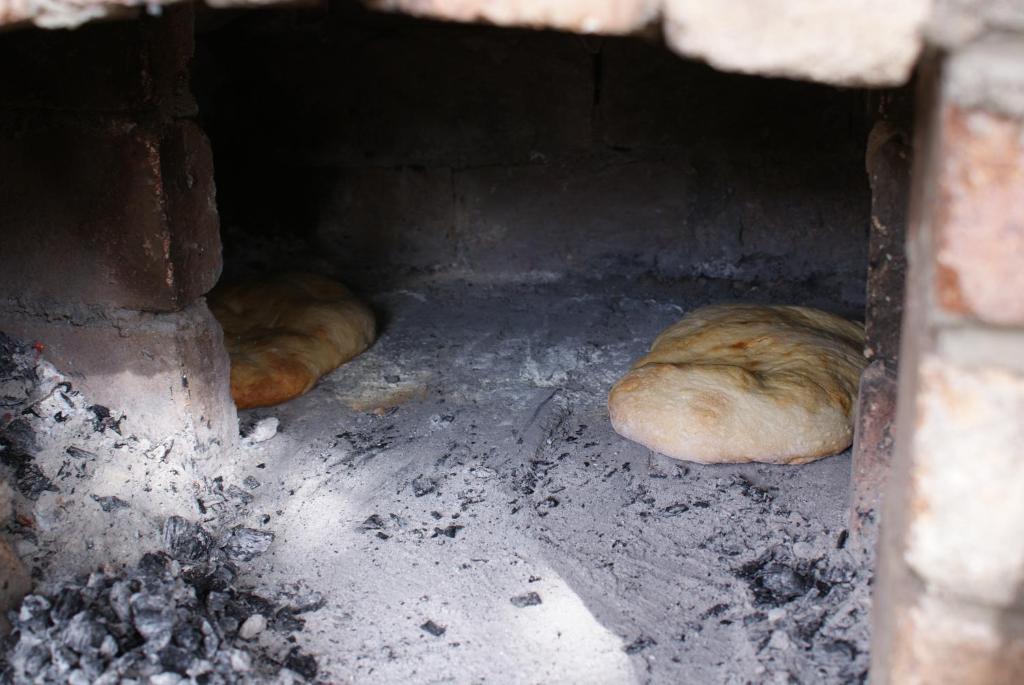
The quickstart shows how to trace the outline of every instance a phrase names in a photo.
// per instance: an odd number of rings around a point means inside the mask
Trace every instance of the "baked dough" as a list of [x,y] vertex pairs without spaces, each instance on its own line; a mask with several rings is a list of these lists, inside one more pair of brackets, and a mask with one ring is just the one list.
[[210,309],[223,328],[231,365],[231,392],[237,407],[242,409],[275,405],[299,396],[311,389],[318,379],[365,350],[375,340],[376,328],[373,313],[344,286],[323,276],[303,273],[285,273],[268,277],[246,280],[218,286],[207,296]]
[[797,306],[721,305],[697,309],[660,334],[648,352],[610,391],[608,406],[612,425],[620,435],[673,458],[706,463],[760,462],[797,464],[809,462],[845,449],[852,443],[854,407],[860,374],[865,367],[863,327],[828,312]]

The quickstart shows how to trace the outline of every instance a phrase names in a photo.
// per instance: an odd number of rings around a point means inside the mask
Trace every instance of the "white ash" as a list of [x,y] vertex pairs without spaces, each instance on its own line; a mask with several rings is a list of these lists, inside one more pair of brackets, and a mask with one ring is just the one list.
[[[266,578],[282,583],[304,579],[331,600],[308,624],[302,636],[332,682],[500,682],[514,672],[517,682],[667,683],[688,682],[858,682],[868,666],[868,577],[840,546],[846,521],[849,454],[796,468],[759,465],[696,466],[663,458],[616,436],[609,426],[605,404],[608,388],[649,345],[654,336],[688,309],[714,300],[767,298],[830,307],[799,288],[739,294],[732,283],[680,285],[573,283],[492,287],[422,282],[375,297],[389,324],[373,347],[320,382],[308,395],[273,409],[282,429],[273,441],[256,446],[252,508],[272,515],[276,540],[264,557]],[[399,404],[385,376],[412,383]]]
[[[118,413],[90,418],[84,438],[50,420],[32,461],[61,492],[41,491],[36,502],[16,494],[19,522],[11,528],[41,577],[48,580],[66,569],[87,570],[102,562],[135,563],[141,541],[161,538],[166,518],[175,515],[211,530],[211,552],[225,557],[234,527],[275,534],[266,551],[248,562],[234,561],[251,586],[291,589],[274,595],[283,605],[322,607],[307,615],[291,671],[315,658],[320,679],[329,682],[489,682],[513,674],[521,682],[663,683],[686,682],[858,682],[867,666],[869,578],[839,549],[846,520],[849,454],[797,468],[755,465],[693,466],[658,457],[612,433],[604,404],[608,389],[661,330],[691,307],[728,300],[781,301],[837,309],[807,283],[748,290],[732,282],[666,283],[642,279],[491,286],[432,280],[425,275],[372,298],[388,322],[374,347],[321,381],[309,394],[272,410],[280,429],[271,441],[243,442],[238,453],[193,465],[175,441],[115,448]],[[56,478],[64,459],[89,466],[84,477]],[[106,512],[92,496],[119,498],[130,506]],[[246,644],[260,645],[275,635],[272,617],[260,611],[271,625]],[[97,477],[109,461],[132,479]],[[242,425],[254,425],[268,410],[241,412]],[[46,431],[65,431],[63,447],[52,449]],[[170,448],[153,463],[144,454],[162,446]]]

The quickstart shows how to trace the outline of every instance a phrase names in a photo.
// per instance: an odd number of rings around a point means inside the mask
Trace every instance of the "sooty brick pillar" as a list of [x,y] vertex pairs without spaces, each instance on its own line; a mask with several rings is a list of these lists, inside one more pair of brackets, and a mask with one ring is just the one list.
[[42,354],[96,402],[126,413],[128,430],[154,440],[177,435],[200,454],[234,442],[238,423],[228,390],[228,362],[220,330],[202,298],[218,279],[222,264],[210,145],[195,120],[196,107],[189,89],[189,69],[193,48],[193,11],[187,6],[166,9],[161,18],[93,25],[71,32],[27,30],[5,34],[0,41],[0,230],[0,329],[14,337],[41,345]]
[[872,564],[877,540],[881,502],[889,471],[893,444],[892,427],[895,416],[898,354],[906,272],[905,240],[910,191],[910,173],[912,158],[911,131],[911,90],[906,88],[872,95],[876,119],[868,138],[865,163],[872,193],[871,222],[869,236],[866,312],[866,354],[871,361],[860,380],[852,464],[852,502],[848,545],[851,551],[862,556],[865,564]]
[[872,683],[970,683],[978,685],[1024,683],[1024,69],[1024,36],[1009,33],[982,39],[928,61],[922,71],[908,251],[909,271],[903,330],[893,466],[886,495],[874,607]]

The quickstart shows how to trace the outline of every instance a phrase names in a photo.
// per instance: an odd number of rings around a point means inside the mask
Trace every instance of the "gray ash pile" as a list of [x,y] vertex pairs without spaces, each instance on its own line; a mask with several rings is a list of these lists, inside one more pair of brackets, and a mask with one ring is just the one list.
[[121,571],[102,569],[43,594],[29,595],[10,617],[14,629],[0,652],[0,683],[106,683],[143,682],[164,685],[183,683],[288,683],[315,680],[318,671],[316,659],[294,646],[294,633],[303,629],[303,614],[320,608],[324,602],[317,592],[295,592],[272,599],[239,587],[236,560],[248,559],[266,549],[271,540],[257,531],[235,528],[217,545],[213,536],[201,526],[173,516],[164,525],[165,551],[146,553],[135,567]]

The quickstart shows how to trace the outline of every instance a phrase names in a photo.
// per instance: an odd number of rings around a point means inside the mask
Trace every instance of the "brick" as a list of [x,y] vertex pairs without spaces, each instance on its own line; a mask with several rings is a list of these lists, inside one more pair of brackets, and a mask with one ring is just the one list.
[[1024,586],[1024,558],[1019,541],[1024,540],[1024,447],[1024,374],[999,367],[960,366],[931,354],[923,356],[919,369],[919,388],[916,398],[916,426],[912,446],[911,492],[907,493],[909,515],[904,557],[910,568],[927,583],[951,594],[992,605],[1024,609],[1020,588]]
[[169,314],[111,313],[78,320],[49,311],[49,320],[32,312],[6,312],[2,316],[5,332],[18,339],[43,344],[43,356],[94,402],[126,413],[125,430],[157,442],[174,436],[201,453],[233,445],[237,435],[237,418],[229,387],[230,364],[223,342],[223,332],[202,300],[179,312]]
[[220,223],[217,205],[212,151],[206,136],[196,123],[184,119],[164,126],[161,132],[160,151],[160,170],[165,200],[166,230],[170,239],[168,257],[173,273],[173,286],[175,301],[179,306],[193,301],[209,291],[219,278],[221,267]]
[[190,124],[176,124],[165,130],[111,117],[91,117],[59,113],[27,113],[0,118],[0,226],[4,249],[0,253],[0,296],[26,301],[108,306],[150,311],[174,311],[186,305],[214,285],[221,269],[219,233],[213,196],[209,151],[200,133]]
[[892,427],[895,418],[897,381],[894,370],[881,360],[875,360],[864,370],[860,381],[852,458],[852,486],[853,492],[848,547],[873,560],[883,493],[887,484],[893,449]]
[[1014,685],[1024,681],[1024,616],[1014,612],[956,602],[939,596],[922,593],[911,601],[903,601],[893,609],[896,614],[889,659],[883,667],[872,668],[871,683],[903,685]]
[[865,162],[872,193],[871,226],[869,234],[865,344],[865,352],[870,359],[878,359],[894,364],[898,361],[904,290],[907,264],[904,246],[910,193],[910,172],[912,157],[908,132],[901,126],[888,121],[878,121],[874,126],[869,136]]
[[375,9],[404,12],[417,16],[468,22],[480,21],[507,26],[522,26],[536,28],[548,28],[585,33],[621,34],[637,31],[656,19],[661,1],[657,0],[366,0],[366,4]]
[[922,45],[921,32],[931,5],[930,0],[906,0],[897,4],[884,0],[829,1],[815,0],[734,0],[728,3],[707,3],[688,0],[664,0],[664,30],[667,43],[680,54],[703,59],[720,70],[805,79],[835,84],[893,85],[903,83],[909,76]]
[[1024,269],[1020,268],[1024,261],[1024,125],[1022,121],[980,110],[965,109],[947,102],[940,113],[938,141],[938,194],[934,220],[936,224],[936,246],[934,286],[938,303],[949,314],[973,317],[989,323],[1005,325],[1024,325]]

